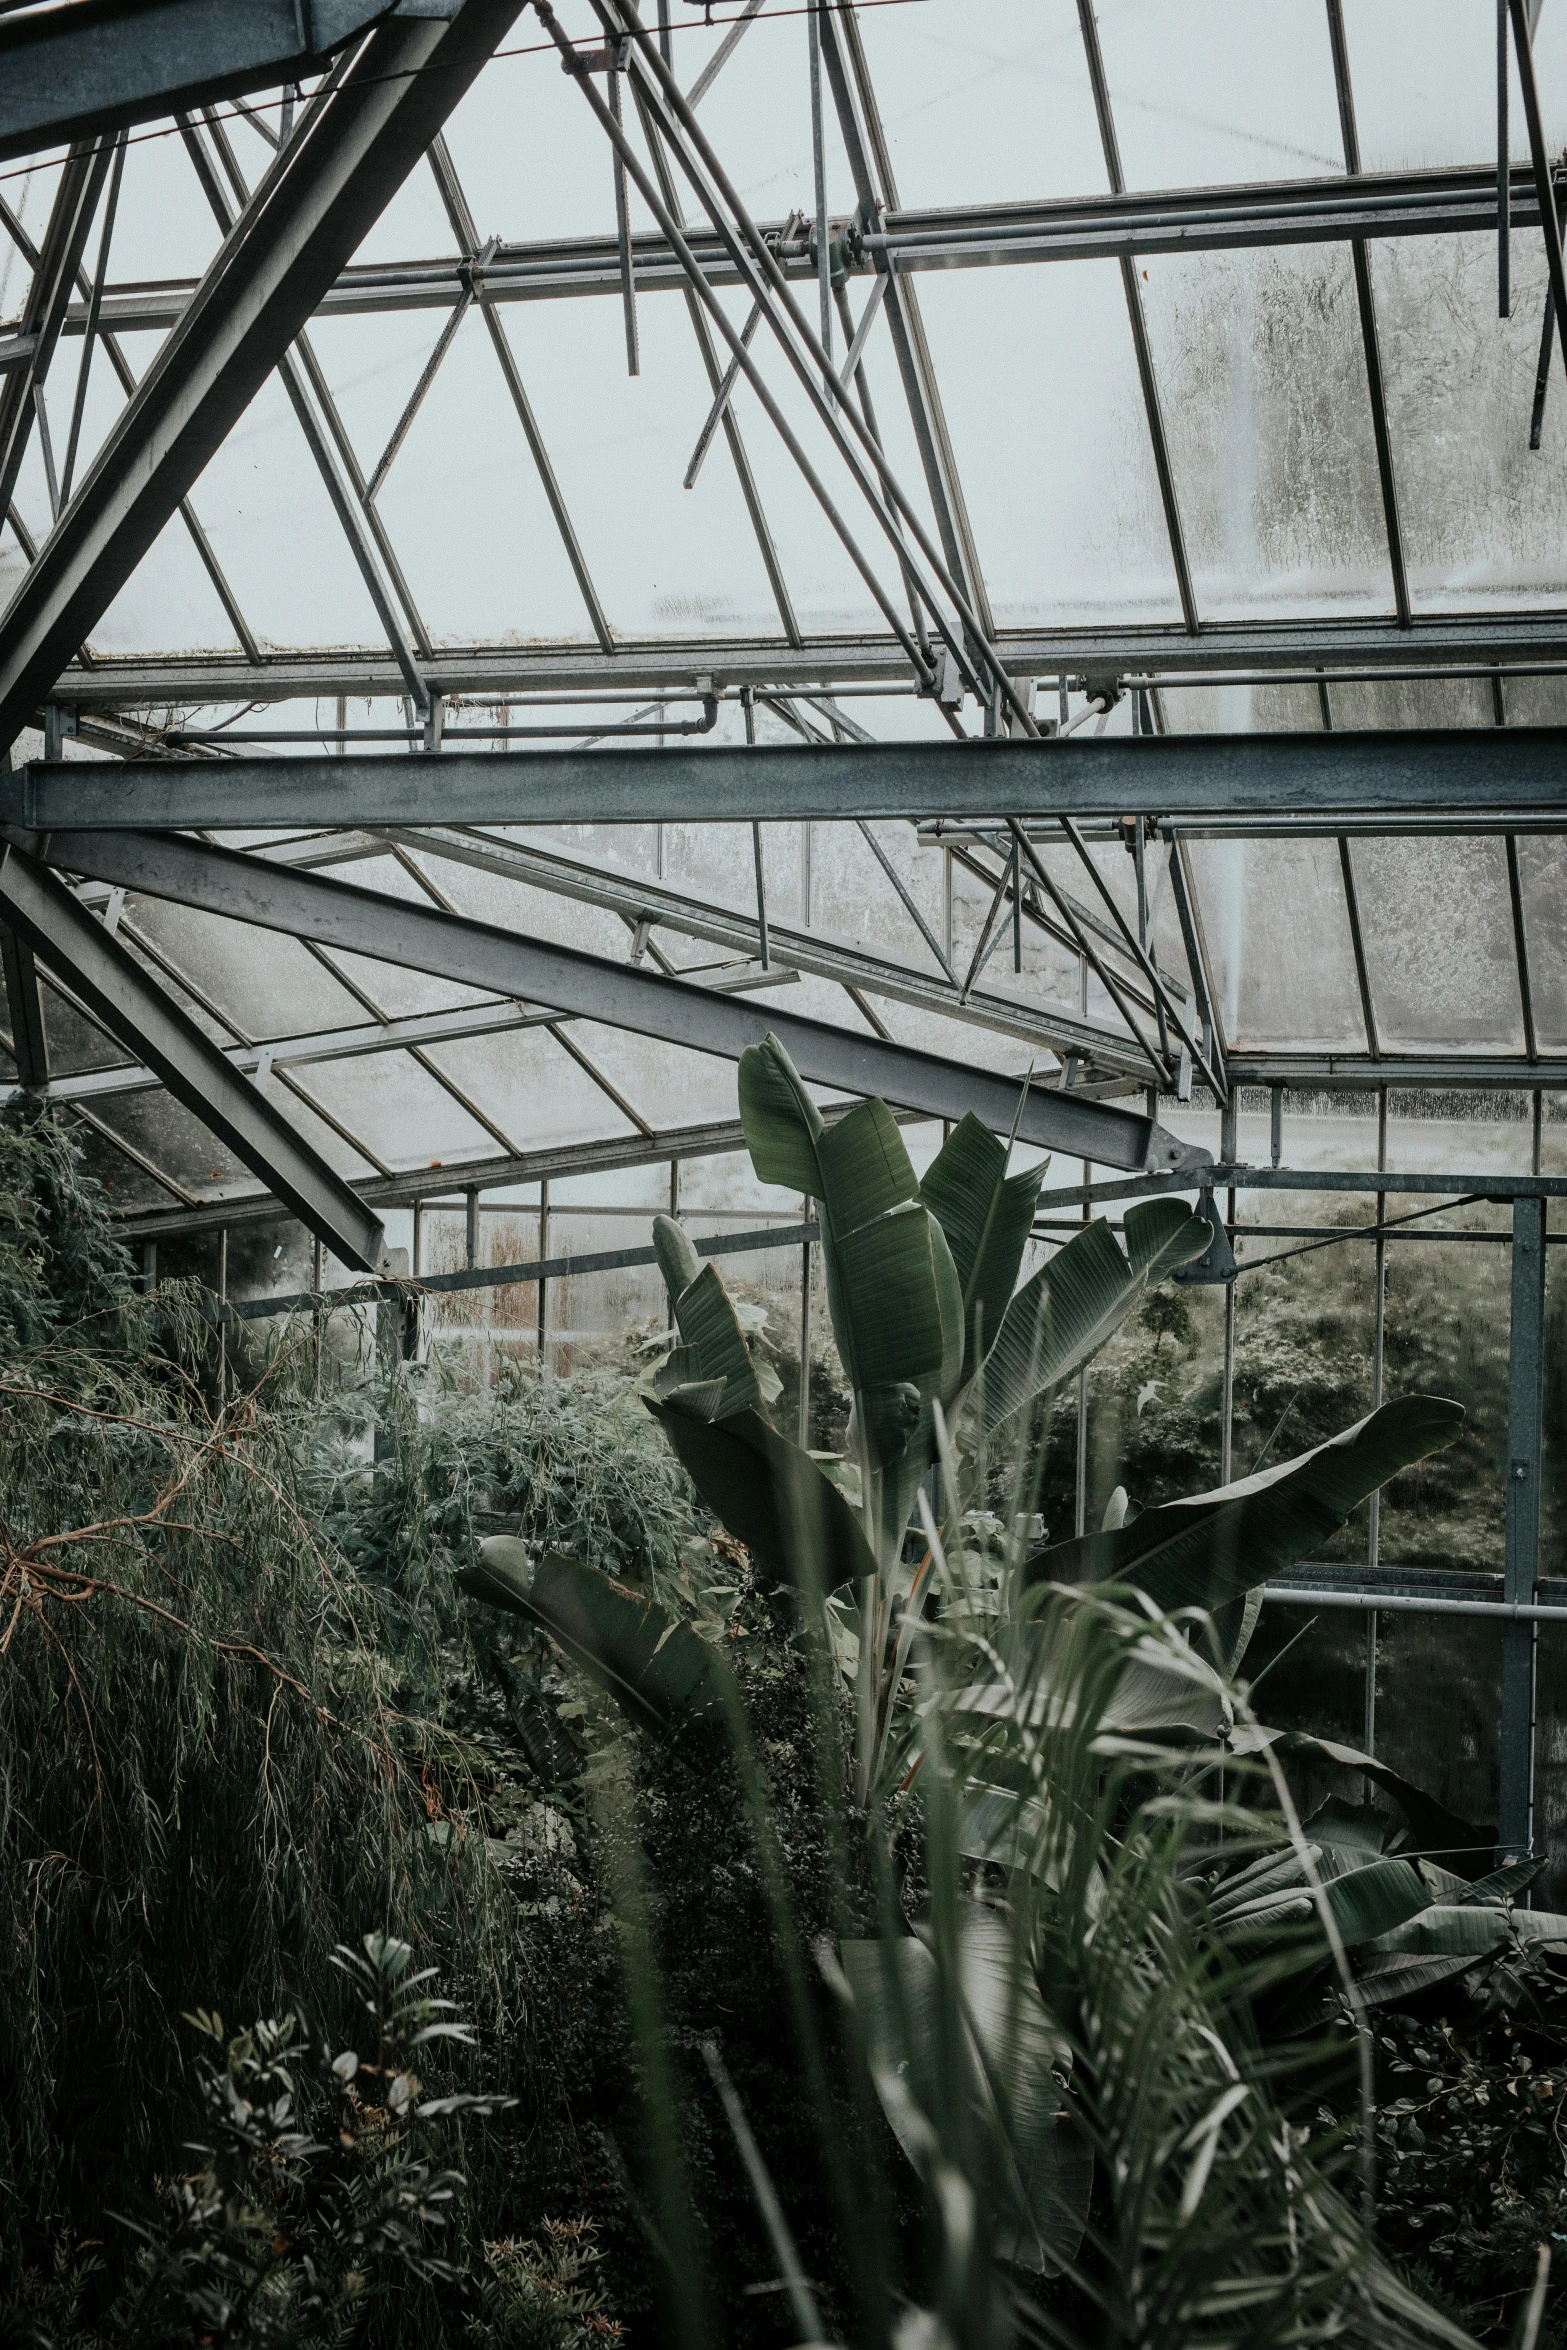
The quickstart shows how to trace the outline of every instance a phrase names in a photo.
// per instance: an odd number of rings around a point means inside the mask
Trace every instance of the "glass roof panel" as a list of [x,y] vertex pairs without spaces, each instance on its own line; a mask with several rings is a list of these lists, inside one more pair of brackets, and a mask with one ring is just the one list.
[[1183,0],[1178,11],[1158,6],[1156,0],[1133,0],[1133,5],[1098,10],[1102,46],[1127,185],[1132,188],[1191,187],[1340,172],[1344,166],[1324,9],[1314,0]]
[[1567,440],[1567,378],[1554,369],[1541,452],[1530,452],[1529,438],[1545,287],[1544,259],[1537,238],[1519,234],[1512,240],[1513,310],[1510,320],[1498,318],[1495,237],[1472,235],[1382,241],[1371,247],[1389,421],[1413,600],[1428,610],[1476,611],[1501,602],[1559,607],[1567,593],[1567,482],[1560,455]]
[[[1426,169],[1460,163],[1494,164],[1496,149],[1496,20],[1494,10],[1463,0],[1345,0],[1344,15],[1364,171]],[[1548,152],[1559,153],[1567,137],[1567,29],[1561,10],[1543,9],[1532,40]],[[1510,115],[1511,151],[1516,161],[1528,160],[1527,131],[1514,67]]]
[[154,898],[137,898],[131,907],[134,925],[231,1018],[240,1032],[265,1038],[354,1025],[366,1019],[363,1009],[298,940],[267,935],[260,969],[256,963],[261,936],[223,918]]
[[1567,1051],[1567,842],[1560,837],[1524,835],[1517,840],[1517,860],[1534,1022],[1538,1044],[1545,1050]]
[[952,271],[926,277],[919,292],[957,458],[998,624],[1009,626],[1114,616],[1159,621],[1180,618],[1169,544],[1143,411],[1119,269],[1106,262],[1065,262],[1038,269]]
[[1503,846],[1496,838],[1405,839],[1357,840],[1351,851],[1379,1038],[1385,1048],[1429,1049],[1440,1044],[1521,1052],[1524,1042],[1510,899]]
[[1393,593],[1353,274],[1346,247],[1311,246],[1250,253],[1151,256],[1142,266],[1144,300],[1197,599],[1204,618],[1222,619],[1260,610],[1289,615],[1326,610],[1392,611]]
[[1101,191],[1104,167],[1077,17],[1070,0],[991,0],[982,12],[943,5],[865,10],[858,20],[895,170],[898,197],[905,208],[1016,201]]
[[386,1053],[300,1069],[295,1078],[303,1093],[362,1140],[388,1168],[404,1168],[493,1154],[499,1146],[489,1132],[426,1070],[407,1053]]
[[[95,651],[107,655],[187,649],[218,650],[238,649],[234,629],[183,520],[176,517],[164,527],[123,591],[115,598],[92,633]],[[39,519],[39,537],[47,536],[47,507]]]
[[1206,945],[1219,998],[1219,1013],[1229,1043],[1285,1050],[1364,1050],[1366,1041],[1355,980],[1353,953],[1335,843],[1321,840],[1193,841],[1188,845]]

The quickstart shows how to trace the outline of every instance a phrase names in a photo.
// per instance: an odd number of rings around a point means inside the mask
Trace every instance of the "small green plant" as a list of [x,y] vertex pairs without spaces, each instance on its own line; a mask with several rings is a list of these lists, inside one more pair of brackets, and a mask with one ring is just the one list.
[[434,1969],[413,1971],[410,1945],[377,1931],[334,1956],[366,2024],[362,2047],[337,2051],[298,2013],[229,2035],[218,2015],[202,2012],[188,2019],[205,2043],[195,2067],[204,2127],[193,2170],[173,2182],[147,2215],[130,2221],[139,2246],[138,2272],[113,2318],[115,2337],[144,2350],[203,2342],[269,2350],[363,2339],[381,2304],[408,2286],[453,2285],[466,2274],[455,2217],[464,2186],[461,2117],[491,2114],[508,2100],[473,2093],[427,2097],[420,2071],[440,2042],[471,2042],[472,2033],[429,1988]]
[[545,2220],[538,2237],[485,2243],[483,2268],[476,2280],[481,2309],[468,2320],[467,2337],[474,2350],[610,2350],[623,2339],[625,2328],[608,2313],[607,2297],[599,2272],[603,2257],[591,2222]]

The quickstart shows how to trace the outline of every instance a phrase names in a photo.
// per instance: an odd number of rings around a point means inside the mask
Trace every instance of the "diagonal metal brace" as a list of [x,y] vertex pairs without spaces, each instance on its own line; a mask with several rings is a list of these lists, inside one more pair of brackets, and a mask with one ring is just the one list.
[[11,844],[0,850],[0,922],[68,986],[87,1008],[135,1057],[153,1069],[171,1095],[213,1132],[342,1262],[374,1272],[385,1254],[382,1222],[313,1150],[249,1080],[48,869]]

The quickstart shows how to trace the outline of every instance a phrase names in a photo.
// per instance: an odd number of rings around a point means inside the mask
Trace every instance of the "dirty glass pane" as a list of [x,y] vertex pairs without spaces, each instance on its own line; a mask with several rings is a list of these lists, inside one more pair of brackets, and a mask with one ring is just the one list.
[[1469,839],[1367,839],[1354,842],[1351,853],[1379,1040],[1386,1047],[1432,1048],[1441,1044],[1521,1051],[1524,1033],[1504,846],[1494,838]]
[[1232,1041],[1282,1049],[1313,1046],[1362,1051],[1365,1042],[1348,920],[1334,842],[1315,839],[1191,841],[1190,854],[1225,1032]]
[[1150,257],[1140,268],[1196,595],[1206,619],[1259,610],[1292,614],[1324,610],[1392,610],[1385,526],[1348,249],[1314,246],[1257,253]]

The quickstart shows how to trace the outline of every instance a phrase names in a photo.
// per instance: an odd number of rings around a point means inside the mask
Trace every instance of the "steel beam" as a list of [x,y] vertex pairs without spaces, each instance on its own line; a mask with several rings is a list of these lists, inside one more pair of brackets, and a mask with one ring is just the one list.
[[[447,1200],[455,1210],[470,1203],[476,1220],[478,1193],[487,1190],[513,1190],[562,1177],[596,1174],[745,1151],[744,1132],[737,1119],[661,1131],[648,1138],[639,1132],[554,1145],[513,1156],[498,1156],[406,1170],[357,1184],[356,1193],[369,1205],[385,1210]],[[191,1203],[181,1207],[142,1210],[116,1218],[116,1229],[126,1240],[157,1240],[279,1220],[289,1212],[266,1193],[253,1193]],[[829,1127],[855,1105],[823,1105],[822,1116]],[[912,1122],[908,1113],[900,1113],[900,1123]]]
[[[1230,250],[1375,238],[1496,234],[1495,169],[1465,167],[1424,172],[1364,174],[1352,183],[1336,178],[950,208],[887,208],[875,235],[846,234],[837,256],[848,276],[874,276],[886,256],[899,276],[935,270]],[[485,269],[486,294],[494,303],[613,296],[621,293],[620,249],[613,235],[499,244]],[[453,307],[465,289],[465,262],[456,256],[351,265],[321,297],[318,310],[328,316]],[[195,279],[170,279],[106,290],[104,327],[120,332],[165,332],[176,324],[196,287]],[[633,234],[631,250],[638,296],[684,291],[687,280],[671,245],[655,231]],[[762,230],[787,277],[808,281],[816,276],[811,241],[789,221],[770,221]],[[740,277],[713,232],[694,225],[688,240],[711,283],[733,286]],[[1513,227],[1539,226],[1538,200],[1530,168],[1519,165],[1511,176]],[[16,330],[0,337],[0,369],[26,361],[26,336]],[[85,331],[85,299],[66,315],[65,334]]]
[[[1504,1600],[1515,1605],[1533,1604],[1537,1595],[1543,1409],[1546,1206],[1544,1197],[1519,1197],[1513,1204],[1512,1293],[1509,1362],[1508,1460],[1505,1505]],[[1536,1634],[1532,1624],[1516,1623],[1503,1630],[1498,1851],[1504,1857],[1526,1857],[1532,1842],[1533,1806]]]
[[1484,1087],[1505,1090],[1559,1089],[1567,1084],[1567,1055],[1538,1061],[1514,1054],[1481,1055],[1457,1053],[1393,1054],[1374,1059],[1365,1054],[1252,1051],[1228,1056],[1227,1067],[1232,1086],[1283,1086],[1304,1091],[1373,1090],[1383,1086],[1411,1090]]
[[910,819],[1085,818],[1145,815],[1178,822],[1240,811],[1318,815],[1556,813],[1567,819],[1567,727],[1119,737],[948,742],[755,745],[509,752],[447,750],[394,757],[274,755],[217,761],[35,762],[0,778],[0,821],[40,831],[294,828],[419,825],[437,811],[446,823],[594,823],[787,821],[895,817]]
[[[286,870],[252,856],[168,835],[77,832],[34,837],[43,855],[72,871],[368,957],[434,972],[455,981],[732,1060],[774,1032],[807,1080],[833,1090],[882,1098],[923,1114],[956,1120],[971,1110],[995,1130],[1008,1132],[1018,1111],[1018,1081],[915,1049],[847,1031],[646,970],[310,873]],[[1018,1133],[1023,1141],[1109,1166],[1170,1170],[1205,1158],[1149,1118],[1100,1102],[1033,1087],[1023,1102]]]
[[[1207,623],[1196,641],[1178,626],[1073,627],[1000,631],[993,643],[1012,676],[1162,677],[1175,686],[1188,671],[1210,679],[1234,673],[1340,671],[1523,672],[1567,665],[1567,613],[1519,610],[1507,615],[1416,617],[1407,629],[1380,618]],[[915,672],[891,634],[807,638],[618,639],[612,656],[586,642],[533,646],[437,647],[422,664],[430,689],[443,695],[502,700],[533,692],[591,694],[605,689],[690,696],[700,676],[721,687],[792,691],[885,683],[908,691]],[[91,666],[61,667],[48,692],[64,706],[114,712],[342,696],[397,698],[407,690],[393,657],[367,649],[243,656],[224,653],[95,658]]]
[[[109,164],[108,147],[79,146],[67,156],[22,316],[22,331],[32,339],[27,365],[0,381],[0,514],[11,507],[42,386],[51,362]],[[52,506],[59,504],[52,462],[48,466]]]
[[144,376],[0,622],[0,750],[10,744],[97,622],[453,108],[518,13],[519,0],[461,0],[453,19],[390,20],[374,33],[338,83],[306,113],[215,258],[185,313]]
[[332,51],[396,9],[394,0],[84,0],[72,6],[0,18],[0,159],[37,151],[97,131],[146,120],[251,90],[268,89],[318,73]]
[[16,1065],[18,1090],[29,1094],[48,1087],[47,1033],[33,953],[26,940],[9,928],[0,928],[0,958],[11,1037],[12,1055]]
[[761,919],[766,898],[760,893],[755,917],[708,904],[636,875],[586,865],[537,846],[444,827],[395,831],[389,835],[404,847],[488,871],[525,886],[609,909],[634,924],[643,922],[797,971],[1043,1046],[1060,1055],[1074,1053],[1104,1069],[1144,1074],[1147,1060],[1123,1031],[1071,1016],[1054,1007],[977,988],[965,997],[952,980],[865,950],[825,932]]
[[194,1022],[55,876],[11,844],[0,852],[0,918],[130,1052],[155,1071],[170,1093],[198,1118],[345,1263],[374,1271],[383,1256],[381,1222]]

